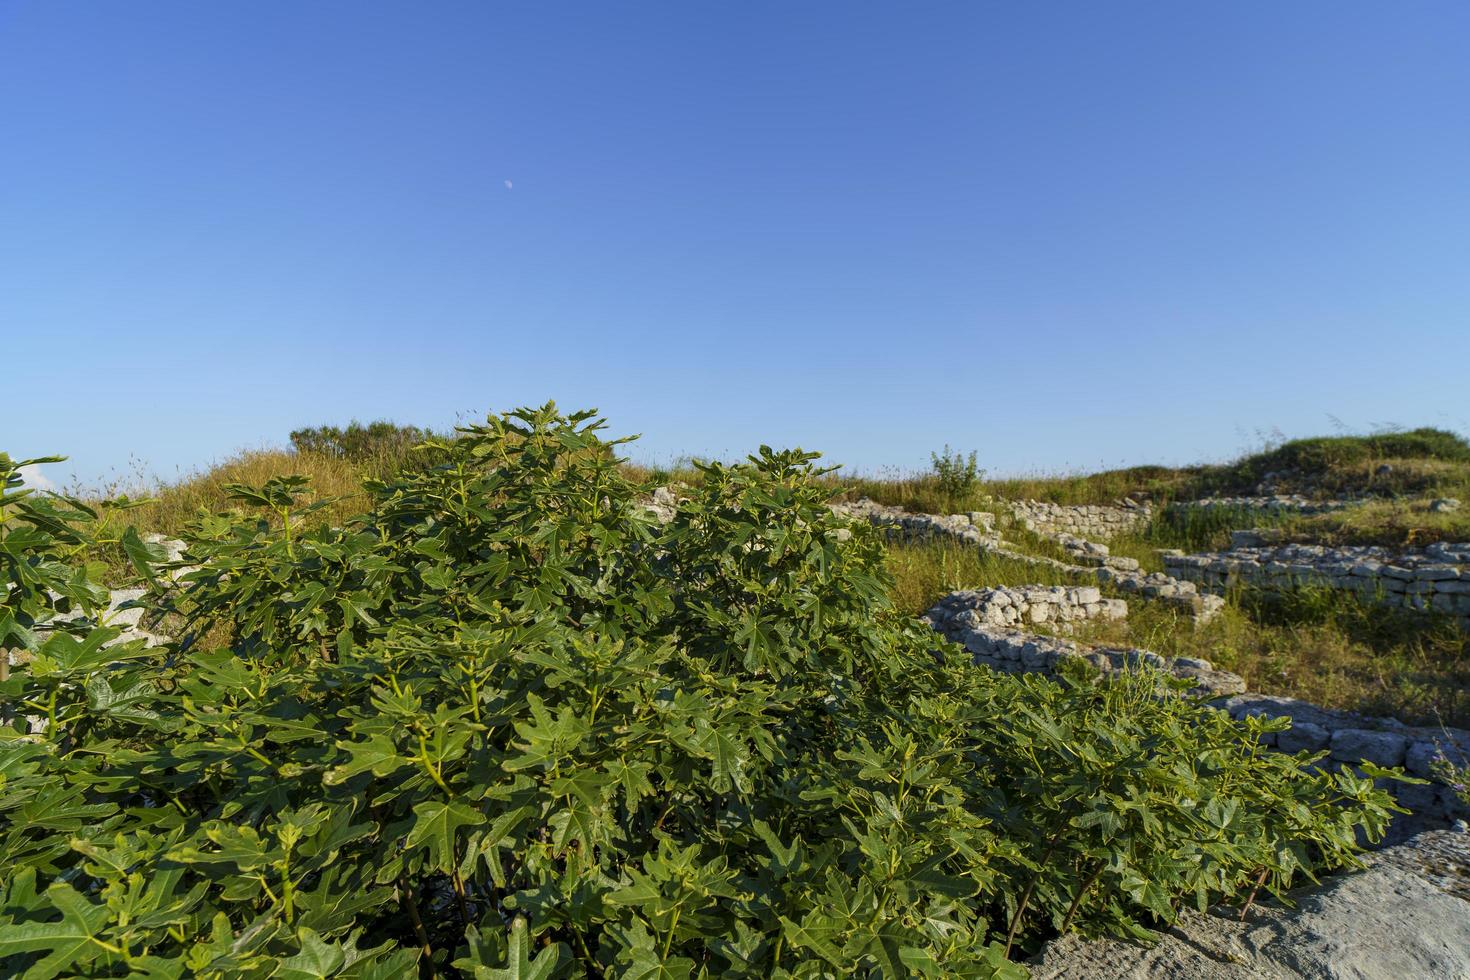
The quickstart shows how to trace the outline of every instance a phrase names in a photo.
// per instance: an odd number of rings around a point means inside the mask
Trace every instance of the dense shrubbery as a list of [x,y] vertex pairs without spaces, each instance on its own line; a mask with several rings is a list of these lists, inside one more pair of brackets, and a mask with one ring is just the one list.
[[294,430],[290,434],[291,443],[298,452],[311,453],[357,462],[400,461],[405,460],[412,448],[433,437],[429,430],[382,420],[365,425],[355,419],[345,427],[325,425]]
[[[1018,679],[979,669],[890,609],[880,542],[830,514],[811,454],[762,450],[745,465],[700,465],[706,477],[665,528],[650,521],[588,413],[564,417],[549,406],[492,419],[443,447],[444,464],[371,485],[373,509],[341,530],[302,524],[300,480],[236,488],[237,498],[277,517],[209,516],[192,529],[182,591],[156,574],[160,557],[134,535],[125,542],[160,607],[185,620],[183,642],[149,650],[89,621],[103,598],[66,559],[85,544],[86,511],[25,493],[7,465],[0,634],[30,653],[0,691],[11,724],[0,730],[0,972],[21,976],[397,977],[413,973],[490,978],[573,976],[677,977],[1020,976],[1014,957],[1060,929],[1142,936],[1187,906],[1284,888],[1314,868],[1351,862],[1359,829],[1376,836],[1389,818],[1389,798],[1368,779],[1312,769],[1300,758],[1259,751],[1253,734],[1273,723],[1241,723],[1158,692],[1158,677]],[[234,639],[215,650],[190,638],[224,633]]]

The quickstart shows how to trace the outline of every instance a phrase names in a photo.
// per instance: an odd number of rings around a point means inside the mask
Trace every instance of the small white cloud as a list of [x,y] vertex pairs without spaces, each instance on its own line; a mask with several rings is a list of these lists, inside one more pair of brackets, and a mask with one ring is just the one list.
[[25,487],[38,490],[54,491],[58,488],[54,482],[42,474],[38,465],[33,465],[20,468],[19,472],[25,482]]
[[506,188],[508,190],[512,188],[512,181],[509,179],[504,180],[504,185]]

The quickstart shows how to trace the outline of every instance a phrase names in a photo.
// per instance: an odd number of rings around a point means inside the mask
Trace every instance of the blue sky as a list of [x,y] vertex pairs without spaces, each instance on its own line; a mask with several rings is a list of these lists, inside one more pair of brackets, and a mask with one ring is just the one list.
[[812,448],[858,468],[925,467],[931,447],[975,448],[994,472],[1227,458],[1273,428],[1292,436],[1387,424],[1470,429],[1470,11],[1465,2],[743,4],[400,2],[65,4],[0,0],[0,371],[6,394],[0,449],[71,454],[66,470],[90,479],[134,456],[164,476],[318,422],[379,418],[446,426],[457,414],[545,401],[602,408],[617,433],[644,432],[639,458],[741,454],[763,442]]

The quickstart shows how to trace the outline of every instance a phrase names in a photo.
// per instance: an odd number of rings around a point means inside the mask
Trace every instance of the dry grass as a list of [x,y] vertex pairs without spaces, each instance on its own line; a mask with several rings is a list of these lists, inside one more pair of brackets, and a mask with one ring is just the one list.
[[1080,638],[1131,644],[1166,655],[1200,657],[1243,676],[1251,691],[1296,697],[1326,707],[1394,717],[1409,723],[1470,727],[1470,636],[1448,619],[1400,611],[1361,602],[1339,591],[1317,590],[1277,598],[1246,592],[1229,597],[1224,612],[1210,623],[1197,627],[1177,610],[1159,603],[1131,600],[1127,622],[1089,625]]
[[1454,512],[1430,512],[1430,500],[1377,500],[1340,512],[1289,519],[1281,524],[1281,532],[1285,540],[1332,545],[1368,544],[1392,547],[1419,547],[1439,541],[1470,541],[1470,493],[1465,493],[1461,510]]
[[[1470,462],[1427,458],[1384,457],[1328,466],[1313,475],[1311,488],[1320,493],[1357,495],[1367,493],[1382,497],[1443,496],[1470,496]],[[1386,466],[1389,472],[1379,473],[1379,469]]]
[[1115,543],[1123,547],[1176,548],[1191,552],[1222,550],[1229,546],[1231,529],[1273,528],[1282,540],[1335,546],[1350,545],[1378,545],[1388,547],[1421,547],[1439,541],[1470,541],[1470,497],[1460,511],[1451,512],[1430,512],[1430,499],[1394,499],[1372,500],[1338,511],[1312,515],[1274,515],[1244,510],[1222,510],[1176,509],[1160,512],[1146,530]]
[[122,515],[142,531],[176,535],[202,511],[211,513],[233,509],[240,505],[230,499],[226,487],[231,484],[261,485],[273,477],[300,475],[310,478],[314,499],[333,501],[317,515],[323,520],[334,524],[363,511],[368,500],[361,483],[368,474],[360,465],[341,459],[282,450],[252,450],[239,453],[177,483],[157,488],[151,492],[152,502]]
[[1051,568],[999,557],[956,543],[934,543],[919,545],[896,544],[890,545],[887,564],[893,579],[890,595],[899,611],[909,615],[918,615],[930,608],[939,597],[951,591],[983,587],[1037,585],[1076,585],[1093,584],[1092,579],[1067,575]]

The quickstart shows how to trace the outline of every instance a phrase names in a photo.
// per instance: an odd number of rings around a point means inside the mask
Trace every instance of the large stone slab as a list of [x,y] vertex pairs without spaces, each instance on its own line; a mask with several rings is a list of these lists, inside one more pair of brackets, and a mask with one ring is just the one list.
[[1350,980],[1463,980],[1470,977],[1470,834],[1444,831],[1423,834],[1404,844],[1370,855],[1367,870],[1337,876],[1295,895],[1296,909],[1266,903],[1253,907],[1244,923],[1233,910],[1223,909],[1207,914],[1189,913],[1153,947],[1110,940],[1086,940],[1070,935],[1050,943],[1030,967],[1037,980],[1293,980],[1300,978]]

